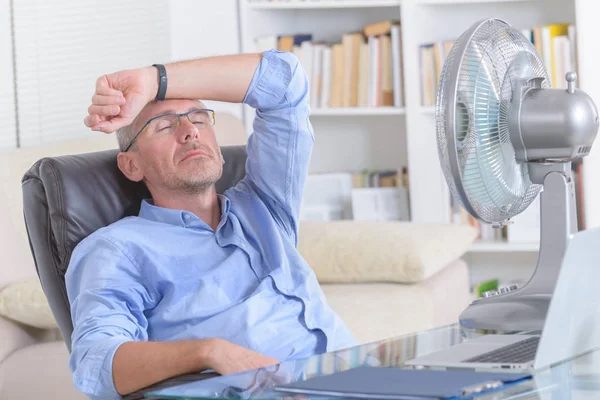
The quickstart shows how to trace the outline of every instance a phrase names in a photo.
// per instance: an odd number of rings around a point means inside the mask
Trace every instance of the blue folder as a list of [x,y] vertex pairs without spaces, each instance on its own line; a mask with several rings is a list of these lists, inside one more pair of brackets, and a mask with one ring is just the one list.
[[279,386],[274,391],[295,394],[302,394],[363,399],[435,400],[449,400],[468,399],[481,394],[500,390],[532,378],[530,373],[503,373],[477,372],[470,370],[453,370],[443,371],[439,370],[366,367],[359,367],[330,375],[314,377],[307,380]]

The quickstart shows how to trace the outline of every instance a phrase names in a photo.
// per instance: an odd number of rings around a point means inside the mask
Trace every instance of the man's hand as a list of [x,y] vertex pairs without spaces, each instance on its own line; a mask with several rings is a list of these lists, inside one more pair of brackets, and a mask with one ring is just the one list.
[[147,103],[153,99],[157,91],[158,84],[156,67],[149,67],[130,70],[126,70],[102,76],[96,81],[96,89],[92,99],[92,103],[88,109],[88,115],[84,120],[85,125],[93,130],[111,133],[124,126],[131,124],[135,118]]
[[232,374],[248,370],[256,369],[277,364],[279,364],[278,360],[263,355],[225,340],[219,339],[211,339],[212,345],[207,355],[207,363],[211,369],[222,375]]
[[121,394],[128,394],[169,378],[190,373],[196,373],[211,369],[222,375],[240,372],[246,370],[260,368],[280,363],[279,361],[244,348],[223,339],[192,339],[183,341],[163,342],[143,342],[133,341],[122,344],[117,350],[113,359],[113,377],[116,389]]

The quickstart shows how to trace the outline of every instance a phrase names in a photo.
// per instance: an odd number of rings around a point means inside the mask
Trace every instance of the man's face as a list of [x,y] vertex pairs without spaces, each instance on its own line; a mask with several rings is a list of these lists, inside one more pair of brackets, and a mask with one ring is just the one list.
[[[217,143],[213,126],[203,121],[201,115],[191,116],[192,122],[184,116],[179,119],[179,125],[176,118],[162,118],[154,120],[137,138],[133,147],[126,153],[121,153],[119,165],[121,169],[129,179],[136,181],[143,180],[151,192],[158,190],[167,192],[172,191],[191,193],[198,193],[210,187],[221,177],[223,161],[221,152]],[[147,121],[156,116],[175,113],[181,113],[204,108],[202,104],[192,100],[166,100],[149,105],[141,111],[132,128],[136,134]]]

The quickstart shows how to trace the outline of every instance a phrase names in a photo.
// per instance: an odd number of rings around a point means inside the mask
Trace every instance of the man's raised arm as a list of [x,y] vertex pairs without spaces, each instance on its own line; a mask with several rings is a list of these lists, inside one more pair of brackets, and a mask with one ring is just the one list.
[[[167,86],[165,99],[175,99],[211,100],[238,103],[242,102],[247,91],[255,71],[263,55],[259,53],[209,57],[166,64]],[[84,123],[94,130],[110,133],[130,124],[147,103],[155,99],[159,86],[159,73],[156,67],[151,66],[141,68],[121,71],[101,76],[96,83],[96,89]]]

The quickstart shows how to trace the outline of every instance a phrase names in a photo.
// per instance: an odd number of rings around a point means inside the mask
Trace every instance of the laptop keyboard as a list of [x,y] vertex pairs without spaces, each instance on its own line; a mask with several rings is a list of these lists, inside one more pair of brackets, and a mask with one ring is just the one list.
[[534,360],[540,338],[538,335],[524,340],[483,354],[464,361],[463,362],[497,363],[512,363],[516,364],[528,362]]

